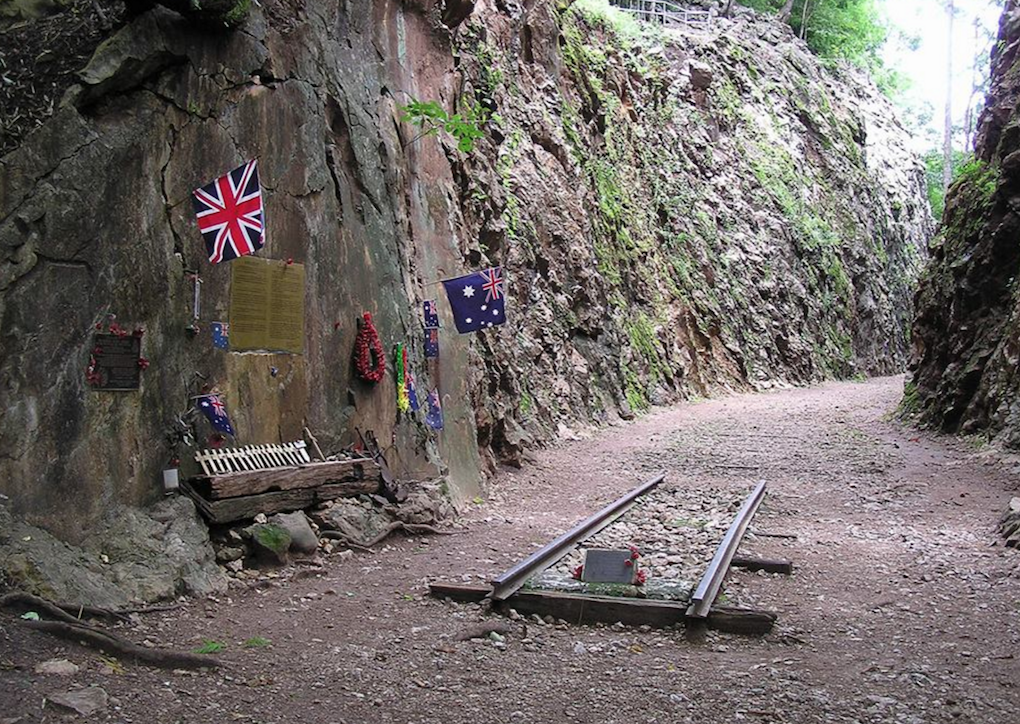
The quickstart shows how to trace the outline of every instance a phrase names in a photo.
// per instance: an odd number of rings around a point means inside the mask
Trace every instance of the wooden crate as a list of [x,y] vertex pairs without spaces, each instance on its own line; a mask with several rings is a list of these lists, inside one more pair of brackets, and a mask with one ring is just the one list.
[[336,498],[378,492],[381,484],[381,470],[370,457],[320,462],[311,462],[303,441],[281,445],[260,445],[217,450],[204,450],[195,455],[205,474],[182,483],[182,488],[195,502],[199,510],[212,523],[225,523],[251,518],[260,513],[268,514],[302,509]]

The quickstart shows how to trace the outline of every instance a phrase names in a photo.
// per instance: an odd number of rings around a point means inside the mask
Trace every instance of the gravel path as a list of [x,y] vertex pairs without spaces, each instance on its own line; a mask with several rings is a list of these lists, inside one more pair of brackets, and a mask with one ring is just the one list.
[[[25,630],[5,614],[0,623],[0,722],[56,721],[65,717],[42,700],[50,693],[96,684],[110,693],[108,706],[88,721],[143,722],[411,723],[562,722],[937,722],[1014,723],[1020,716],[1020,553],[996,544],[995,523],[1018,488],[1018,463],[961,441],[919,434],[890,420],[903,380],[890,378],[735,397],[656,411],[636,421],[540,452],[523,470],[502,472],[485,503],[466,512],[466,533],[442,538],[394,539],[392,546],[342,562],[333,554],[321,569],[298,566],[231,592],[229,600],[192,602],[173,612],[147,615],[122,633],[135,640],[192,649],[207,639],[225,643],[223,670],[202,674],[110,667],[92,653]],[[443,603],[423,597],[429,580],[485,580],[662,468],[669,470],[661,497],[684,509],[659,510],[658,522],[639,522],[625,537],[654,536],[664,551],[658,574],[686,576],[721,535],[736,503],[760,478],[769,481],[770,492],[754,523],[755,530],[793,534],[795,539],[749,536],[741,552],[794,560],[793,577],[735,571],[727,582],[726,595],[736,603],[776,610],[780,624],[763,640],[711,633],[704,644],[687,643],[682,632],[521,624],[502,642],[456,639],[485,616],[478,606]],[[36,663],[64,656],[82,668],[71,677],[32,673]],[[272,640],[269,646],[243,645],[255,637]]]

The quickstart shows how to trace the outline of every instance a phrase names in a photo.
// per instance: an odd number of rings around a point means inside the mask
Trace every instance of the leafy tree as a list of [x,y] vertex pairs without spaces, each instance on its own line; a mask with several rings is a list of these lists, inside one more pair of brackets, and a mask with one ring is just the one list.
[[877,7],[875,0],[740,0],[743,4],[761,12],[772,12],[790,25],[815,53],[826,59],[843,59],[869,69],[882,68],[878,52],[888,35],[888,29]]

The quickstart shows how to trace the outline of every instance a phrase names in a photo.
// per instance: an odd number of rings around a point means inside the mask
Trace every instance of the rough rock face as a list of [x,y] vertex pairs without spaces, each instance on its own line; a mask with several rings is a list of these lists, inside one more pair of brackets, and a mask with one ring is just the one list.
[[[473,497],[488,465],[518,462],[525,447],[552,436],[561,421],[605,420],[684,396],[897,370],[904,363],[907,295],[930,224],[919,168],[886,101],[860,77],[826,71],[786,29],[748,14],[702,35],[662,34],[606,10],[537,0],[436,6],[429,0],[264,0],[237,31],[200,31],[163,6],[132,19],[99,47],[52,118],[0,162],[0,485],[14,512],[71,540],[82,541],[112,503],[143,505],[159,496],[159,471],[175,453],[164,441],[203,380],[221,389],[241,444],[298,439],[307,424],[328,452],[353,441],[355,428],[375,430],[397,475],[416,478],[446,476],[455,495]],[[212,347],[207,325],[228,318],[230,264],[208,265],[190,207],[191,189],[258,155],[266,203],[268,242],[261,255],[306,265],[304,355],[225,352]],[[444,301],[440,362],[425,367],[418,312],[422,300],[442,294],[434,280],[491,264],[505,266],[509,324],[475,336],[456,336]],[[398,415],[392,372],[377,386],[355,380],[349,363],[360,312],[371,311],[386,347],[407,342],[420,391],[439,385],[447,426],[437,435],[418,416]],[[139,392],[96,393],[84,381],[93,328],[113,313],[125,328],[144,327],[143,353],[151,362]],[[446,110],[477,102],[495,112],[474,152],[462,153],[447,135],[420,137],[398,109],[410,97],[439,102]],[[202,331],[190,338],[194,268],[202,275]]]
[[0,504],[0,587],[9,586],[58,601],[120,608],[132,602],[143,602],[171,598],[178,595],[201,595],[226,591],[226,578],[214,562],[207,529],[189,498],[175,497],[161,502],[145,514],[134,508],[120,506],[97,524],[81,547],[71,545],[38,528],[22,523],[12,516],[4,505]]
[[1020,108],[1020,75],[1017,71],[1020,45],[1020,8],[1015,0],[1008,1],[1001,19],[998,42],[992,52],[992,82],[985,109],[979,119],[975,161],[964,168],[948,193],[940,232],[931,242],[931,259],[923,274],[917,296],[913,337],[912,382],[908,384],[904,407],[920,412],[924,420],[945,430],[971,432],[988,429],[1007,446],[1020,447],[1020,309],[1016,296],[1016,276],[1020,268]]

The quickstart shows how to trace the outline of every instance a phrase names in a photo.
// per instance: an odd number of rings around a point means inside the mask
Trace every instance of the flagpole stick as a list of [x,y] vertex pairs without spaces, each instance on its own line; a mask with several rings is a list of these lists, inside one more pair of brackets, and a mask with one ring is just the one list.
[[430,282],[427,282],[423,284],[424,287],[428,287],[436,285],[459,278],[459,276],[464,276],[463,274],[458,276],[453,276],[435,280]]
[[[498,264],[496,267],[487,267],[486,269],[475,272],[469,272],[466,274],[462,274],[439,279],[429,282],[424,283],[423,286],[427,287],[439,284],[473,274],[481,273],[481,271],[486,271],[490,269],[494,269],[503,266]],[[504,267],[501,271],[504,283],[506,279],[506,272]]]

